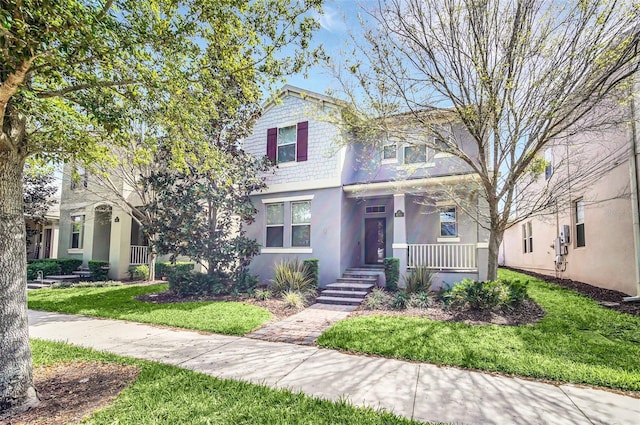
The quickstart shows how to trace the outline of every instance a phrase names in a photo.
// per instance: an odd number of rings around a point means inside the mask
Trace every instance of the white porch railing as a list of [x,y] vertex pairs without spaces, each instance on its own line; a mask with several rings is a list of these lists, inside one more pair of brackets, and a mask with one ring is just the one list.
[[130,262],[129,260],[130,265],[137,265],[148,264],[148,246],[136,246],[132,245],[130,248]]
[[408,244],[408,259],[407,268],[414,268],[417,266],[426,266],[427,268],[445,270],[477,270],[476,253],[477,248],[475,244]]

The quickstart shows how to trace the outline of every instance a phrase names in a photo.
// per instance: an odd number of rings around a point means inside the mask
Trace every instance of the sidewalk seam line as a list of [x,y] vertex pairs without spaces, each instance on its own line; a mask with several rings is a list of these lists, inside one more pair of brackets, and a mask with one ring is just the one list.
[[563,386],[558,386],[557,388],[563,393],[578,410],[587,420],[590,424],[595,425],[593,421],[589,417],[574,401],[569,394],[566,393],[562,387]]
[[226,346],[242,338],[243,337],[238,337],[234,340],[228,342],[206,351],[187,359],[179,363],[175,364],[175,366],[179,366],[184,364],[185,363],[197,358],[221,348]]
[[420,374],[422,366],[421,364],[418,364],[418,368],[417,373],[416,382],[414,390],[414,394],[413,396],[414,398],[412,408],[411,417],[412,421],[414,419],[416,402],[417,402],[417,391],[419,383]]
[[287,377],[304,363],[312,357],[316,355],[320,350],[317,346],[316,349],[314,353],[304,359],[288,372],[280,378],[276,380],[274,386],[279,384],[283,379]]

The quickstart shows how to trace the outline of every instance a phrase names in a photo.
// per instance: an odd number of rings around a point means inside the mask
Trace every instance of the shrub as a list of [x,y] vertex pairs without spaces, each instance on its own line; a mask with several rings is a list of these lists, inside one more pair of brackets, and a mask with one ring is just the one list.
[[303,294],[298,291],[288,290],[283,293],[282,298],[285,303],[285,306],[291,308],[301,309],[305,307],[305,298]]
[[128,270],[130,279],[143,280],[148,280],[150,274],[149,270],[149,266],[145,264],[140,265],[134,265],[130,266]]
[[60,273],[64,275],[70,275],[82,265],[82,260],[77,259],[65,258],[59,258],[54,260],[52,260],[57,262],[60,268]]
[[397,258],[390,257],[383,260],[384,269],[386,282],[385,287],[388,291],[395,291],[398,289],[399,273],[399,259]]
[[405,282],[406,288],[405,287],[406,292],[410,294],[422,292],[430,292],[434,275],[432,271],[426,267],[422,266],[418,266],[413,269],[413,271],[403,276]]
[[519,281],[506,281],[502,280],[481,282],[468,279],[462,281],[457,283],[446,292],[444,296],[446,302],[453,308],[467,308],[477,310],[491,310],[497,308],[513,308],[527,297],[526,290],[526,284]]
[[51,285],[52,288],[57,289],[74,288],[107,287],[123,286],[124,284],[119,281],[112,281],[106,280],[108,281],[86,282],[88,281],[74,282],[58,282]]
[[234,284],[233,289],[239,293],[249,293],[253,292],[256,287],[259,283],[259,279],[257,276],[250,273],[247,268],[241,268],[236,274],[234,278]]
[[255,299],[264,301],[270,299],[272,296],[272,292],[268,289],[258,289],[256,290],[255,290],[253,295]]
[[168,276],[173,270],[189,271],[193,270],[196,264],[192,262],[177,262],[173,263],[166,261],[157,261],[155,264],[155,272],[156,278],[168,277]]
[[402,291],[400,291],[396,293],[391,302],[391,306],[395,309],[400,310],[406,309],[408,307],[409,303],[409,299],[406,292]]
[[168,275],[169,289],[180,297],[191,296],[214,296],[228,293],[228,289],[225,283],[228,277],[218,274],[209,275],[197,272],[181,270],[175,270]]
[[109,262],[107,261],[96,260],[88,261],[88,268],[91,273],[91,279],[98,281],[102,281],[107,280],[108,274]]
[[317,288],[319,285],[319,259],[313,258],[311,259],[305,259],[303,262],[304,264],[307,268],[309,272],[310,277],[314,278],[313,279],[313,285]]
[[288,291],[293,291],[306,294],[315,291],[314,280],[310,275],[309,270],[305,264],[296,258],[292,260],[284,259],[274,267],[274,279],[271,280],[272,283],[271,288],[275,294],[283,294]]
[[425,309],[429,307],[433,304],[433,299],[434,297],[427,292],[418,292],[410,294],[408,304],[411,307],[422,309]]
[[372,292],[368,294],[364,301],[366,309],[379,309],[384,307],[390,304],[391,300],[390,296],[383,290],[377,288],[372,290]]
[[50,260],[36,260],[38,261],[33,261],[27,264],[27,280],[33,280],[37,279],[38,275],[38,271],[42,271],[42,276],[45,277],[48,275],[55,275],[60,274],[60,268],[57,262]]

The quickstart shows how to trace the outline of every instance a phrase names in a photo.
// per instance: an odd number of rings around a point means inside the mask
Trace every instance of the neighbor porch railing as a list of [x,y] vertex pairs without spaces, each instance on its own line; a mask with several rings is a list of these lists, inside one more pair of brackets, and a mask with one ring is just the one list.
[[136,246],[132,245],[130,248],[130,262],[129,260],[130,265],[137,265],[148,264],[148,246]]
[[477,270],[476,253],[477,248],[475,244],[408,244],[408,257],[407,268],[414,268],[417,266],[426,266],[427,268],[443,270]]

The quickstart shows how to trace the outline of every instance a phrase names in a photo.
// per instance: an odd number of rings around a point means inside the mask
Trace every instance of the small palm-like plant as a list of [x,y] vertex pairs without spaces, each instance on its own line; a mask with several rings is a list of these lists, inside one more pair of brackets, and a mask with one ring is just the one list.
[[274,279],[271,280],[271,288],[274,294],[283,294],[288,291],[295,291],[304,294],[308,294],[315,291],[315,280],[308,268],[303,262],[297,259],[284,259],[274,267]]
[[406,288],[405,287],[406,292],[410,294],[423,292],[427,293],[431,290],[434,274],[431,270],[424,266],[416,266],[412,272],[408,274],[403,276],[405,282]]

